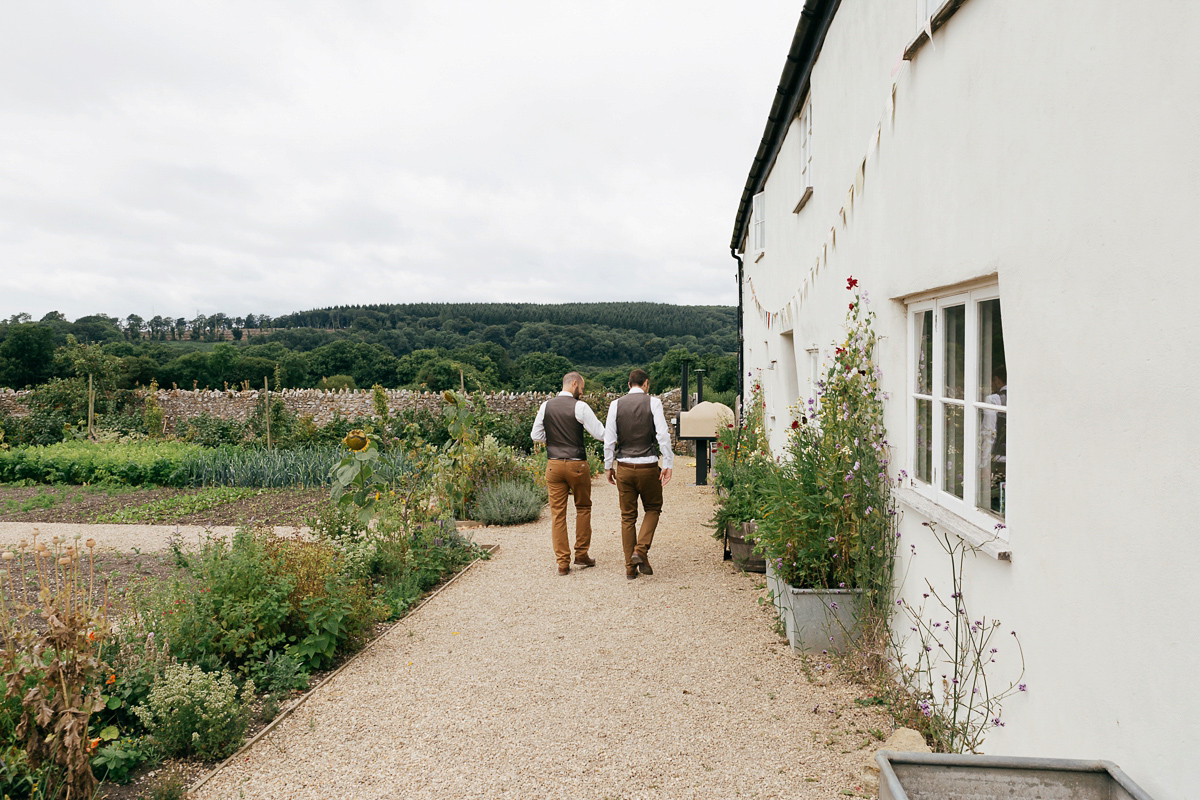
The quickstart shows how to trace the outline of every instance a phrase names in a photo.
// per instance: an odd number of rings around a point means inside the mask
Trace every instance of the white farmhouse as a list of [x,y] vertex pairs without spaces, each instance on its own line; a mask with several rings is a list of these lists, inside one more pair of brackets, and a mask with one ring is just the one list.
[[[847,278],[857,278],[876,312],[894,475],[908,475],[900,494],[902,595],[915,603],[926,579],[945,587],[949,568],[923,521],[984,546],[965,571],[971,608],[1018,632],[1025,651],[1027,692],[1010,699],[983,749],[992,754],[1113,760],[1158,800],[1200,796],[1200,306],[1200,2],[1085,0],[806,0],[765,132],[740,203],[732,244],[741,269],[744,376],[762,374],[773,446],[784,443],[794,402],[810,397],[848,308]],[[999,681],[1016,663],[1010,646],[992,666]]]

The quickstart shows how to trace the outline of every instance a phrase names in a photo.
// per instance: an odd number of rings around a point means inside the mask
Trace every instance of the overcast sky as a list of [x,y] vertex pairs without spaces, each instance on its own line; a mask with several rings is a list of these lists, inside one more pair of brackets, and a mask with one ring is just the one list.
[[282,313],[327,305],[427,301],[654,301],[733,304],[736,300],[735,264],[727,251],[734,215],[802,6],[801,0],[592,2],[587,0],[431,0],[197,3],[135,1],[10,3],[0,33],[0,315],[32,313],[192,316],[198,313]]

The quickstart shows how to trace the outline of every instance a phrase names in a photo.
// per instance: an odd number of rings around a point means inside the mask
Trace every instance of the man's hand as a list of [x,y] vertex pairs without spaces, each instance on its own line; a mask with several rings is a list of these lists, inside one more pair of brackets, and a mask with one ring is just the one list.
[[665,487],[670,481],[672,476],[672,469],[668,468],[663,468],[660,473],[660,479],[661,485]]
[[615,475],[615,471],[612,467],[606,470],[606,476],[609,483],[615,485],[616,483]]

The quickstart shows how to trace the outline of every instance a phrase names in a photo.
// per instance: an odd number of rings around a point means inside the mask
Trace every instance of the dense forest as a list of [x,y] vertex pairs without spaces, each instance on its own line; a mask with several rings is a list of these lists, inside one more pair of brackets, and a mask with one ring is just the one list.
[[0,322],[0,387],[25,388],[78,377],[79,347],[107,365],[115,388],[130,389],[156,382],[160,387],[258,387],[270,379],[273,388],[409,387],[436,390],[458,387],[474,390],[548,391],[556,388],[563,373],[576,368],[588,377],[591,388],[620,390],[631,366],[649,367],[657,392],[679,384],[679,364],[687,357],[708,370],[710,389],[726,394],[736,386],[736,316],[733,307],[638,303],[506,304],[428,304],[342,306],[299,312],[274,319],[265,315],[201,315],[192,319],[130,316],[123,320],[100,314],[70,320],[55,311],[36,321],[24,313]]

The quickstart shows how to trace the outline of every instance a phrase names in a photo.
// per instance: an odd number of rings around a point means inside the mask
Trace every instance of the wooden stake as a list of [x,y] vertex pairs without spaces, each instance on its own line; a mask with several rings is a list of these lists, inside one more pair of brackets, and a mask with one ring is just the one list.
[[264,375],[264,389],[265,409],[266,429],[267,445],[269,450],[272,449],[270,426],[270,411],[268,378]]
[[89,439],[95,441],[94,422],[94,406],[95,396],[93,380],[93,375],[89,372],[88,395],[88,405],[87,434]]

